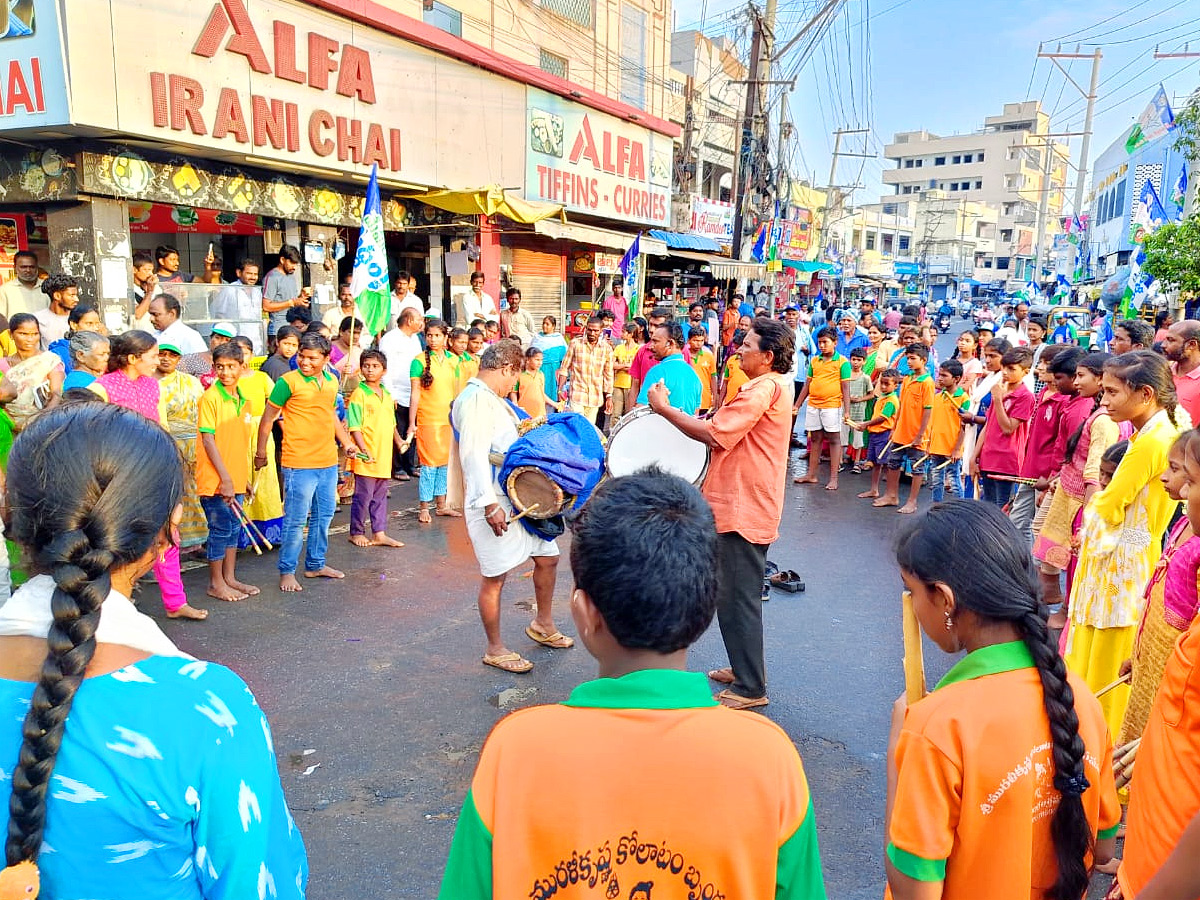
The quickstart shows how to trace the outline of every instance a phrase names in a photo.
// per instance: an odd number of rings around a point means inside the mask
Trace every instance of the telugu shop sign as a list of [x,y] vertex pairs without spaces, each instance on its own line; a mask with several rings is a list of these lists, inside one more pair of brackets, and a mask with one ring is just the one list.
[[[144,4],[138,0],[65,0],[73,12],[66,20],[73,71],[89,73],[72,84],[76,123],[159,140],[169,145],[192,145],[295,166],[366,173],[377,163],[382,174],[420,185],[515,184],[523,175],[520,114],[489,118],[489,143],[466,139],[479,131],[474,119],[480,109],[524,110],[524,86],[308,5],[287,0],[217,0],[213,2]],[[410,139],[410,126],[420,122],[421,139]]]
[[669,199],[672,140],[655,135],[649,130],[534,88],[528,88],[528,127],[525,186],[527,198],[562,204],[566,209],[624,221],[669,226]]

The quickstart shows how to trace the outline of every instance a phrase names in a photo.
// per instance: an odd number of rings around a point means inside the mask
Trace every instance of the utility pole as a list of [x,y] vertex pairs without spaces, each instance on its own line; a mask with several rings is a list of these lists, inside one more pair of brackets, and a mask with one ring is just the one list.
[[[1061,52],[1061,47],[1056,52],[1044,52],[1039,45],[1038,58],[1045,58],[1050,60],[1087,101],[1083,135],[1081,145],[1077,179],[1073,204],[1075,216],[1082,212],[1085,183],[1088,171],[1090,144],[1093,128],[1095,105],[1098,90],[1100,63],[1102,56],[1099,46],[1090,54],[1080,53],[1078,46],[1073,54]],[[1088,59],[1092,59],[1092,68],[1089,88],[1086,92],[1068,73],[1058,60],[1063,59]]]
[[[865,157],[874,158],[874,154],[844,152],[840,151],[841,141],[844,135],[869,133],[869,129],[844,129],[840,128],[833,132],[835,139],[835,145],[831,160],[831,166],[829,175],[826,202],[822,210],[819,237],[823,243],[826,237],[825,232],[828,221],[832,197],[837,190],[835,181],[838,161],[839,157]],[[840,192],[838,192],[839,202],[840,206]]]
[[735,183],[733,237],[731,255],[734,260],[743,259],[745,209],[752,172],[751,156],[753,148],[754,128],[758,105],[759,73],[761,64],[763,35],[761,18],[756,7],[750,2],[749,7],[753,28],[753,34],[750,55],[749,76],[746,85],[746,93]]

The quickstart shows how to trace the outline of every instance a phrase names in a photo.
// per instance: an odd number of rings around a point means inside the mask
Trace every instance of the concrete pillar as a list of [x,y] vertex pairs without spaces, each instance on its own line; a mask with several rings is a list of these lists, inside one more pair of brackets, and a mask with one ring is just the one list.
[[105,322],[111,330],[122,330],[128,326],[132,307],[129,297],[131,286],[131,250],[128,207],[125,201],[101,198],[90,198],[84,202],[65,207],[50,207],[47,212],[47,227],[50,255],[47,265],[48,271],[68,273],[79,281],[81,302],[98,307]]

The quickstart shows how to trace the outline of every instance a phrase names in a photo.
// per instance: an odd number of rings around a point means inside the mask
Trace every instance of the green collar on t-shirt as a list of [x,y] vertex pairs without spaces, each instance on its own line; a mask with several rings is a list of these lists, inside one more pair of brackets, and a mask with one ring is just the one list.
[[601,678],[586,682],[576,687],[563,705],[584,708],[665,710],[710,707],[719,705],[712,695],[705,674],[669,669],[647,669],[633,672],[619,678]]
[[1032,654],[1025,641],[1013,641],[983,647],[970,653],[952,667],[938,683],[935,690],[959,682],[1035,666]]

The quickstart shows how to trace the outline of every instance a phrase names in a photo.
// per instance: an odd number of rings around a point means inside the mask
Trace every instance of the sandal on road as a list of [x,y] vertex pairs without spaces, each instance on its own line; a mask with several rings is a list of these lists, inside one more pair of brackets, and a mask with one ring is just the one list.
[[527,673],[534,667],[533,663],[521,657],[518,652],[510,652],[503,654],[483,656],[482,661],[484,665],[491,666],[510,673],[517,674]]
[[721,684],[733,684],[735,679],[733,671],[731,667],[727,667],[719,669],[713,670],[707,673],[707,677],[714,682]]
[[769,701],[766,696],[755,698],[744,697],[728,689],[720,692],[716,697],[717,701],[727,708],[742,710],[758,708],[768,705]]
[[551,634],[545,634],[539,631],[532,625],[526,627],[525,632],[530,639],[544,646],[554,649],[567,649],[574,646],[574,640],[558,631]]

